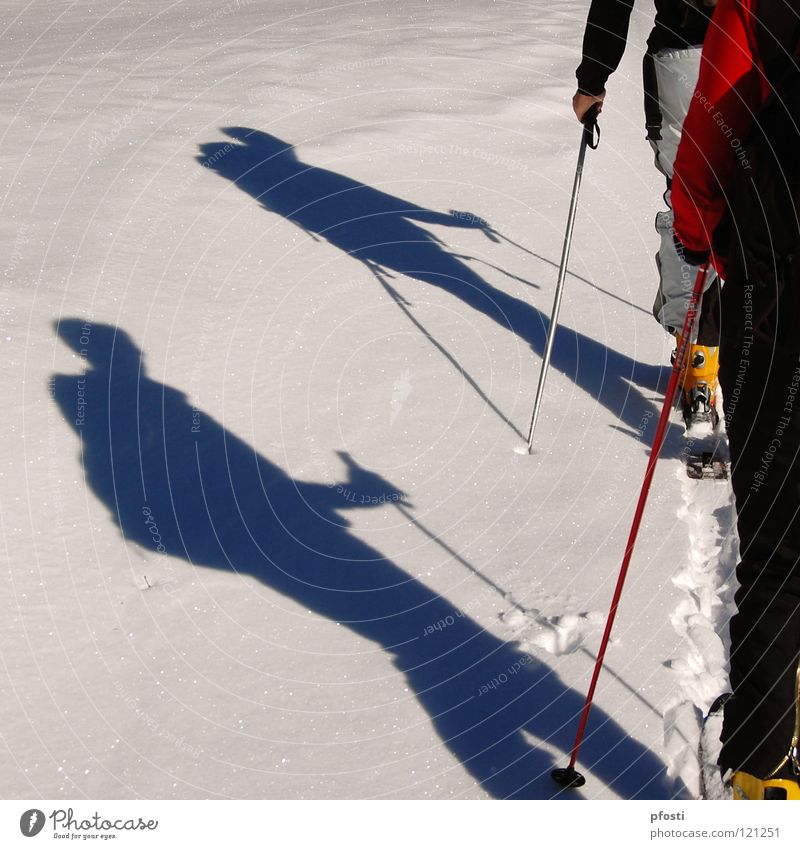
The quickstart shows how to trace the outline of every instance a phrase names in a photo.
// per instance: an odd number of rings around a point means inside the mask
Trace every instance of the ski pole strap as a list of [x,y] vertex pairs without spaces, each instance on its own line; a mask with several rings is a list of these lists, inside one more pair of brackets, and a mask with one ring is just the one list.
[[584,142],[589,148],[594,149],[598,147],[600,139],[600,128],[597,119],[599,111],[599,104],[595,103],[588,109],[583,118],[584,138]]

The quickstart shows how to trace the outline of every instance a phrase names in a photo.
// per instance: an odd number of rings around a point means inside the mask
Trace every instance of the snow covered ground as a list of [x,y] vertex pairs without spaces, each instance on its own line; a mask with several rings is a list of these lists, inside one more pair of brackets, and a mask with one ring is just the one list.
[[[666,383],[669,343],[648,313],[654,292],[654,216],[661,183],[643,139],[639,69],[650,16],[636,10],[624,63],[609,85],[600,147],[587,161],[562,319],[533,457],[513,452],[527,428],[554,289],[579,135],[569,107],[587,2],[452,0],[112,2],[7,3],[0,113],[4,253],[1,302],[5,413],[0,503],[7,582],[0,619],[0,796],[7,798],[549,798],[557,794],[548,771],[567,762]],[[580,759],[588,784],[570,798],[688,798],[697,792],[696,738],[700,714],[725,686],[724,643],[735,555],[729,487],[684,479],[678,423],[668,434]]]

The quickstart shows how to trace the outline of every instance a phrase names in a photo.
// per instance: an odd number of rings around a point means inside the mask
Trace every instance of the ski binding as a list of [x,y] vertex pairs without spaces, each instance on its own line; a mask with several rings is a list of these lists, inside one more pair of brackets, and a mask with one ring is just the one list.
[[723,458],[712,451],[704,451],[692,454],[687,457],[686,464],[688,478],[700,480],[727,480],[729,476],[728,465]]

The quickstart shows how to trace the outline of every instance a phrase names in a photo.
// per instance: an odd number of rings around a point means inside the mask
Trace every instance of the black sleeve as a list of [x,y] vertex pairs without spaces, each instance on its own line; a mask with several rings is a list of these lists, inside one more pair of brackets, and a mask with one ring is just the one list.
[[583,58],[576,72],[579,91],[586,94],[597,95],[601,94],[610,75],[618,66],[624,52],[634,0],[592,0],[587,20],[583,43]]

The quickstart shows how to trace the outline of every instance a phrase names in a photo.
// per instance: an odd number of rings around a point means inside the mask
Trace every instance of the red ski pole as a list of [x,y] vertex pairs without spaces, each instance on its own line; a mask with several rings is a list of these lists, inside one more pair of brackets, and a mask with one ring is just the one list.
[[585,778],[575,767],[592,704],[597,684],[635,544],[655,469],[665,436],[677,389],[681,378],[699,301],[704,288],[709,264],[704,264],[698,272],[689,305],[652,447],[621,566],[589,688],[571,753],[569,765],[552,771],[551,775],[554,781],[564,788],[575,788],[585,785]]

